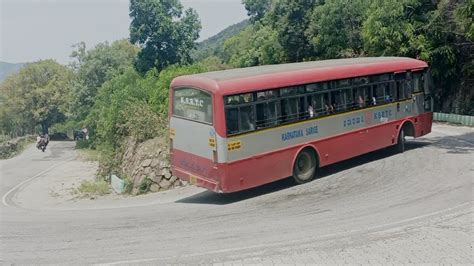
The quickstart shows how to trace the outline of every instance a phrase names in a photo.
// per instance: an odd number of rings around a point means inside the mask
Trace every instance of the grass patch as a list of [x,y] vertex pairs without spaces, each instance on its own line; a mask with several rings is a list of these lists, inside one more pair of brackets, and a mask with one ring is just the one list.
[[110,193],[110,189],[109,185],[106,181],[102,180],[89,181],[88,180],[84,181],[83,181],[77,190],[80,194],[87,196],[98,196],[108,194]]
[[81,159],[87,161],[99,161],[99,155],[100,157],[99,151],[91,149],[79,149],[78,151],[77,149],[79,159]]

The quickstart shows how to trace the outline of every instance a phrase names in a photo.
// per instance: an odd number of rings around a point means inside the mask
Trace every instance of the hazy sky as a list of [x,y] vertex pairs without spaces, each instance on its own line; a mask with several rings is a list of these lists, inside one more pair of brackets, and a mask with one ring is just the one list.
[[[91,48],[100,42],[116,40],[130,36],[128,31],[130,20],[128,6],[128,0],[0,0],[1,15],[0,20],[1,29],[0,60],[12,63],[29,62],[41,59],[52,58],[63,64],[69,62],[73,44],[84,41],[87,47]],[[185,7],[192,7],[197,11],[201,20],[202,27],[200,40],[210,37],[226,27],[241,21],[247,17],[246,11],[240,0],[180,0]]]

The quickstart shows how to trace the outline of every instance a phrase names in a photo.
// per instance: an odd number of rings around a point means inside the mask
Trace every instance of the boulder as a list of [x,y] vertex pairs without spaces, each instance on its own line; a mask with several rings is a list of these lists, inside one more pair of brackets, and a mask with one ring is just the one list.
[[171,182],[168,180],[164,179],[163,178],[159,184],[160,187],[164,189],[168,189],[171,185]]
[[163,178],[162,177],[161,175],[155,175],[154,177],[150,178],[153,182],[159,184]]
[[150,159],[146,159],[142,162],[141,166],[144,167],[148,167],[151,163],[152,160]]
[[152,168],[154,168],[158,165],[160,161],[158,159],[154,159],[150,162],[152,163],[150,164]]
[[163,175],[166,179],[170,179],[172,175],[171,174],[170,170],[168,169],[163,169]]
[[169,179],[171,183],[175,183],[175,182],[178,178],[175,176],[171,176],[171,178]]
[[150,187],[150,191],[152,192],[156,192],[160,191],[160,187],[161,189],[160,185],[159,185],[155,183],[153,183]]

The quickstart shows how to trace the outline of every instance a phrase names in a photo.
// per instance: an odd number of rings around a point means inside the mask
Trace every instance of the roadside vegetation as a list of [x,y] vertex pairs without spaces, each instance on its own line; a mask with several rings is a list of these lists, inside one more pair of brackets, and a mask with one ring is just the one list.
[[87,180],[82,182],[76,192],[76,194],[78,194],[82,197],[88,197],[92,199],[96,197],[97,196],[102,196],[110,193],[110,189],[109,184],[104,180],[102,180],[88,181]]
[[[325,59],[366,56],[406,56],[426,60],[432,68],[436,89],[436,110],[474,115],[474,70],[473,55],[474,27],[472,22],[474,1],[432,0],[354,0],[299,1],[275,0],[242,0],[251,19],[234,26],[197,46],[196,42],[201,28],[197,13],[191,9],[184,9],[178,1],[130,0],[130,38],[109,43],[105,42],[90,48],[84,43],[77,44],[71,54],[75,62],[66,67],[52,60],[42,60],[27,64],[16,74],[9,76],[0,86],[0,132],[11,137],[42,132],[88,128],[90,140],[77,142],[77,148],[96,150],[101,167],[101,178],[118,171],[124,139],[130,136],[140,141],[167,135],[168,95],[170,82],[176,76],[230,68]],[[87,183],[83,189],[92,187]]]
[[26,146],[34,141],[34,137],[28,136],[18,137],[13,139],[11,138],[7,135],[0,135],[0,159],[6,159],[14,157],[16,155],[21,153],[26,147]]

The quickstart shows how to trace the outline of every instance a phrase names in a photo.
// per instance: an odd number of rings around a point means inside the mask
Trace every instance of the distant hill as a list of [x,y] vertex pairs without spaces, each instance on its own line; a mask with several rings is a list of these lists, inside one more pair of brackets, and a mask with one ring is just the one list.
[[235,35],[242,30],[246,28],[249,24],[249,20],[247,19],[240,22],[230,26],[213,36],[199,43],[198,42],[197,50],[193,53],[193,58],[197,60],[201,60],[213,55],[218,55],[223,46],[224,42],[229,38]]
[[15,73],[19,71],[22,66],[24,66],[24,63],[9,63],[0,61],[0,82],[4,82],[2,81],[8,77],[6,76],[8,76]]

